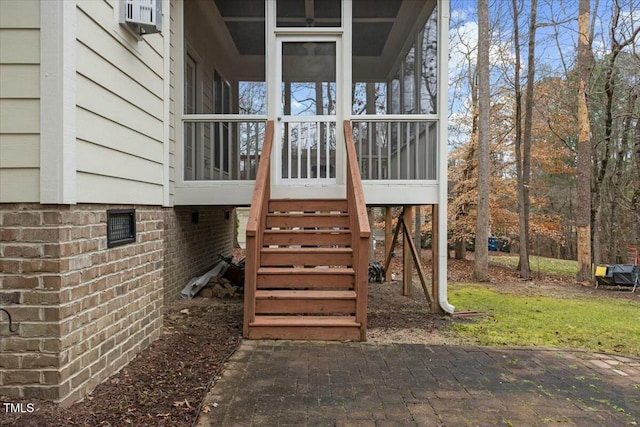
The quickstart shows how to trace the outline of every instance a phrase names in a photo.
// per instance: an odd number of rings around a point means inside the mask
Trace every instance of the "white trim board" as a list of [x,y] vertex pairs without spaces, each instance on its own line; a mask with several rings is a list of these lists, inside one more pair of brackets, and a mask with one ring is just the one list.
[[41,1],[41,58],[40,79],[41,89],[40,112],[40,204],[75,204],[77,199],[76,178],[76,68],[75,52],[76,46],[76,0],[68,0],[60,2]]

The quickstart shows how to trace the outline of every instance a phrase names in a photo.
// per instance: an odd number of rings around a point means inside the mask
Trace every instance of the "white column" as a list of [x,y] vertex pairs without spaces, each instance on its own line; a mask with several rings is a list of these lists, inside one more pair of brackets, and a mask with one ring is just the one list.
[[171,96],[171,83],[170,79],[171,75],[171,63],[170,36],[171,32],[170,23],[170,11],[171,9],[170,0],[163,0],[163,21],[162,25],[163,31],[162,35],[163,39],[163,146],[163,206],[168,207],[172,205],[170,198],[170,188],[171,184],[170,179],[170,131],[171,127],[170,124],[171,116],[170,112]]

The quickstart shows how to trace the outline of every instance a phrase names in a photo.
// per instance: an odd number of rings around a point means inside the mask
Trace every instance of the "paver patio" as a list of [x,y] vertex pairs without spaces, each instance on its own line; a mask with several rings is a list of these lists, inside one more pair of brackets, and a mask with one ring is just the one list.
[[200,416],[197,426],[491,426],[495,425],[526,426],[574,425],[579,426],[624,426],[640,424],[640,359],[593,353],[578,350],[401,344],[379,345],[360,343],[271,341],[244,341],[212,388],[204,403],[205,411]]

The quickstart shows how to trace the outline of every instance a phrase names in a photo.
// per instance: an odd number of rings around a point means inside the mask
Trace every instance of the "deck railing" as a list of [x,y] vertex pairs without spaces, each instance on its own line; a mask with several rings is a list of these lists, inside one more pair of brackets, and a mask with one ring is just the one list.
[[274,121],[267,121],[265,129],[262,156],[258,167],[255,186],[246,228],[246,248],[244,302],[244,312],[243,335],[248,337],[249,325],[255,318],[255,296],[257,275],[260,264],[260,251],[263,245],[263,236],[262,231],[266,218],[270,196],[270,185],[271,151],[274,133]]
[[206,181],[255,180],[262,151],[266,128],[266,119],[254,116],[232,115],[192,114],[183,116],[184,139],[183,155],[184,181]]
[[325,117],[301,116],[294,116],[280,123],[282,139],[281,143],[282,151],[282,179],[305,179],[309,180],[336,179],[336,125],[334,119]]
[[369,238],[371,233],[366,210],[365,200],[352,131],[352,124],[348,121],[344,121],[345,142],[347,157],[347,195],[348,211],[350,215],[350,225],[352,240],[351,245],[353,252],[353,268],[355,272],[355,288],[357,296],[356,309],[356,321],[361,324],[361,340],[366,340],[367,305],[368,283],[368,250]]
[[[367,115],[354,117],[351,121],[354,144],[362,180],[436,180],[438,176],[438,119],[403,115]],[[251,181],[256,179],[266,130],[266,118],[242,115],[191,114],[183,117],[184,136],[183,159],[184,181]],[[324,122],[319,122],[313,127],[296,123],[288,124],[290,132],[284,133],[286,139],[283,144],[283,178],[312,179],[335,178],[335,138],[333,130],[324,128]],[[309,141],[316,139],[315,131],[323,134],[318,147]]]
[[436,180],[438,176],[438,121],[434,118],[422,118],[418,116],[394,115],[367,116],[352,117],[352,131],[361,175],[363,180]]

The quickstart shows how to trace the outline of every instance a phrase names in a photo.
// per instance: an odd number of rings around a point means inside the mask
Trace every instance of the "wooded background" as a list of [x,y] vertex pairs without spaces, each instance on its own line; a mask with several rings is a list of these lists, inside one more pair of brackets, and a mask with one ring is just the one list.
[[[582,250],[589,277],[591,264],[627,262],[628,247],[640,245],[640,0],[491,0],[484,2],[453,0],[451,6],[450,49],[450,151],[449,178],[453,186],[449,209],[449,228],[457,257],[462,257],[469,242],[483,234],[478,217],[478,188],[488,179],[489,192],[488,234],[511,242],[512,251],[521,251],[520,273],[524,278],[529,277],[528,254],[579,260],[579,230],[586,232]],[[479,167],[483,146],[483,120],[487,120],[488,170],[486,178]],[[487,7],[488,23],[477,22],[483,7]],[[488,46],[488,61],[483,61],[483,46]],[[482,91],[482,81],[488,81],[488,90]],[[585,114],[579,119],[581,100]],[[488,103],[489,113],[483,116]]]

